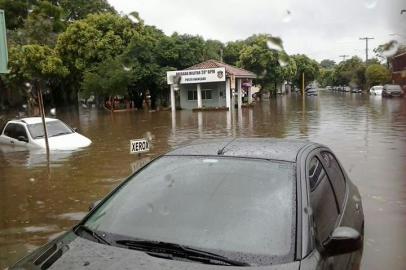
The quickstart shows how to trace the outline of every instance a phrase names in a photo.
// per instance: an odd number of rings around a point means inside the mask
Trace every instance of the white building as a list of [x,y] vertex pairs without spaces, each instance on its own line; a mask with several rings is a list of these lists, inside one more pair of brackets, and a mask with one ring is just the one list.
[[249,71],[214,60],[209,60],[193,66],[184,70],[167,72],[167,76],[168,84],[171,85],[171,106],[173,111],[177,107],[184,109],[194,109],[201,110],[209,108],[228,109],[235,103],[234,95],[240,108],[243,101],[243,95],[247,96],[247,101],[249,105],[252,101],[252,92],[251,94],[252,79],[257,77],[255,74]]

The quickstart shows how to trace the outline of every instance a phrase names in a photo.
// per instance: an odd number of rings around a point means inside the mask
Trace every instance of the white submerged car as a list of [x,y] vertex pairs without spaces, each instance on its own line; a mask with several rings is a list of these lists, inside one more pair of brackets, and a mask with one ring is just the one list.
[[[0,136],[0,143],[20,147],[24,147],[32,149],[38,149],[42,148],[45,149],[45,139],[42,121],[40,117],[29,117],[10,121],[6,124]],[[80,134],[60,120],[52,118],[45,118],[47,129],[49,145],[50,150],[74,150],[88,146],[91,144],[91,140]]]
[[372,86],[370,89],[370,94],[375,95],[382,95],[383,87],[384,86],[380,86],[378,85],[376,86]]

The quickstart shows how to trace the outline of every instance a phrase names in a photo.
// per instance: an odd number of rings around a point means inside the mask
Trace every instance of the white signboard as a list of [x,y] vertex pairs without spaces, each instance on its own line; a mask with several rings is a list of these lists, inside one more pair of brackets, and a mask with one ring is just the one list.
[[169,71],[167,73],[167,84],[175,84],[176,77],[180,77],[180,84],[191,84],[211,82],[216,82],[225,81],[226,77],[225,68],[215,68],[201,69],[191,70]]
[[148,141],[145,139],[138,139],[134,140],[130,140],[130,152],[131,154],[138,153],[148,152],[150,150],[150,146]]

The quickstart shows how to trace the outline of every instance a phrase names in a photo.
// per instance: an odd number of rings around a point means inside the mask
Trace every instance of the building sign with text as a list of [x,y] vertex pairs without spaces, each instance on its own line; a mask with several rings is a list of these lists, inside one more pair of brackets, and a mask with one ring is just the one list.
[[225,68],[224,67],[220,68],[215,68],[201,69],[191,70],[169,71],[167,73],[167,84],[174,84],[177,80],[181,84],[191,84],[211,82],[224,82],[226,78]]

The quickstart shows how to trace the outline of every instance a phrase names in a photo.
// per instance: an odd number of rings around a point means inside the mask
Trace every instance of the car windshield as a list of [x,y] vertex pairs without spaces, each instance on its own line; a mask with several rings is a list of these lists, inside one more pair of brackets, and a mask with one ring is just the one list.
[[386,88],[389,90],[393,90],[400,91],[401,89],[402,88],[398,85],[388,85]]
[[295,235],[295,212],[296,201],[294,166],[290,163],[238,158],[180,157],[175,156],[159,158],[131,178],[88,218],[84,225],[94,230],[111,235],[113,239],[142,239],[180,244],[213,252],[221,255],[259,265],[292,260]]
[[[54,121],[50,121],[46,122],[48,137],[53,137],[68,134],[73,133],[72,129],[62,122],[58,120],[52,120]],[[35,139],[43,138],[44,137],[44,133],[43,124],[41,123],[38,123],[34,124],[30,124],[27,126],[32,138]]]

